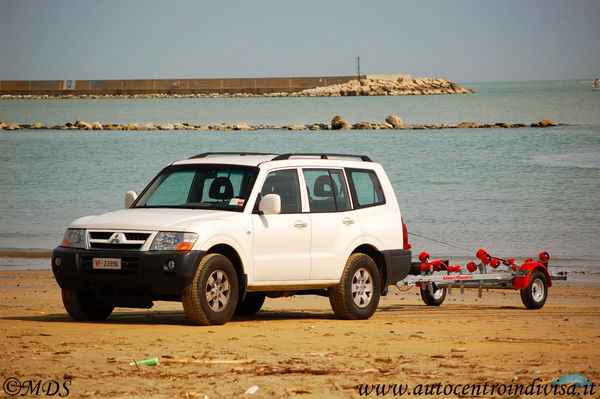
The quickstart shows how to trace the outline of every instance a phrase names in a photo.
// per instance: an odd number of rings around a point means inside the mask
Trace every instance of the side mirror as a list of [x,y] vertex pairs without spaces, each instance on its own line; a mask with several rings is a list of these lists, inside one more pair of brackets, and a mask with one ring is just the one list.
[[262,198],[259,204],[259,212],[266,215],[273,214],[281,214],[281,197],[277,194],[268,194]]
[[137,192],[133,191],[128,191],[125,196],[125,208],[127,209],[131,208],[131,207],[138,196]]

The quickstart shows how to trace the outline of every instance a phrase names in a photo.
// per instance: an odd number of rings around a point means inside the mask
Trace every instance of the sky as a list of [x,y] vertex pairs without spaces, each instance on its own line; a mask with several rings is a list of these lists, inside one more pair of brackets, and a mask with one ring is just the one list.
[[57,79],[122,79],[317,76],[352,75],[357,73],[356,57],[360,56],[360,74],[385,74],[408,73],[416,77],[438,77],[458,82],[587,79],[600,77],[600,0],[398,0],[392,1],[366,0],[274,0],[214,1],[168,0],[0,0],[0,80]]

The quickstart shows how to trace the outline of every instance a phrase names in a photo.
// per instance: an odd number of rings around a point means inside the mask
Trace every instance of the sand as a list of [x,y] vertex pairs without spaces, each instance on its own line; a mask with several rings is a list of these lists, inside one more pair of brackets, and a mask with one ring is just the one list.
[[[312,296],[268,299],[260,313],[253,317],[235,318],[224,326],[201,327],[189,324],[179,303],[159,302],[150,310],[118,309],[104,322],[85,323],[72,321],[63,309],[59,289],[49,270],[30,271],[0,271],[0,370],[5,392],[21,385],[20,395],[40,381],[38,396],[46,396],[43,390],[70,397],[134,397],[175,398],[180,397],[219,398],[223,397],[346,398],[361,397],[358,385],[368,388],[375,384],[396,384],[409,389],[412,397],[424,392],[425,384],[434,384],[432,397],[445,397],[443,390],[451,397],[509,397],[508,388],[548,382],[566,374],[580,374],[600,384],[600,286],[597,282],[557,282],[551,287],[546,305],[540,310],[525,310],[517,290],[490,291],[478,299],[476,291],[453,292],[440,307],[426,307],[415,288],[403,293],[393,286],[371,319],[362,321],[345,321],[334,318],[327,298]],[[159,357],[159,366],[129,366],[131,361]],[[582,397],[600,397],[596,387],[593,395],[584,396],[584,388],[577,388]],[[489,392],[493,384],[506,393]],[[489,391],[471,391],[478,384]],[[542,394],[528,397],[552,397],[561,395],[546,395]],[[391,390],[386,397],[394,397]]]

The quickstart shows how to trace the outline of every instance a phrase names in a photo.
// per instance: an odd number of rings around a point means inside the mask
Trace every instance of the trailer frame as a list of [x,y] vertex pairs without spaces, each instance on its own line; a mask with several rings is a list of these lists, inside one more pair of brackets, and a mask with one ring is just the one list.
[[[421,290],[421,297],[427,306],[439,306],[444,301],[446,293],[451,294],[453,288],[459,288],[462,295],[465,289],[478,289],[478,298],[482,298],[483,289],[514,289],[520,291],[523,304],[529,309],[538,309],[544,306],[548,293],[548,288],[552,286],[552,281],[567,280],[567,274],[563,273],[551,276],[548,270],[549,256],[547,252],[540,253],[540,260],[536,261],[532,258],[527,258],[521,266],[517,265],[513,259],[502,259],[489,256],[485,251],[480,249],[476,256],[482,261],[477,264],[470,262],[467,266],[469,273],[461,272],[461,266],[449,266],[449,260],[429,262],[429,255],[423,251],[419,258],[422,262],[413,262],[411,269],[414,272],[395,284],[401,290],[407,287],[418,286]],[[498,271],[496,270],[501,264],[505,266],[507,270]],[[420,269],[420,274],[413,273]]]

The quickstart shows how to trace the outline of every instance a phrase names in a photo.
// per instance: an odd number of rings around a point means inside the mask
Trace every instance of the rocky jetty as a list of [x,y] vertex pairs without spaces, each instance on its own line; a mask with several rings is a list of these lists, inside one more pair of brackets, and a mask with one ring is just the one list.
[[403,95],[429,95],[452,94],[465,94],[474,93],[473,89],[465,89],[455,83],[446,81],[445,79],[425,78],[407,78],[402,77],[395,79],[369,79],[353,80],[346,83],[304,90],[298,93],[294,93],[290,94],[291,97],[298,96],[306,96],[310,97],[321,96],[383,96],[390,95],[394,96]]
[[203,124],[195,125],[187,123],[165,123],[157,125],[152,123],[140,124],[135,123],[119,124],[102,124],[97,121],[91,123],[83,120],[78,120],[74,123],[67,123],[63,125],[44,126],[40,123],[30,124],[10,124],[5,121],[0,121],[0,129],[9,131],[29,129],[78,130],[96,131],[101,130],[119,131],[123,130],[136,131],[146,131],[161,130],[165,131],[184,130],[195,130],[206,131],[210,130],[227,131],[246,131],[271,129],[272,130],[400,130],[422,130],[468,128],[523,128],[527,127],[544,128],[558,125],[546,119],[530,124],[518,123],[514,124],[499,122],[493,124],[470,122],[464,122],[457,124],[438,124],[404,125],[402,119],[394,115],[388,115],[383,123],[359,122],[351,124],[339,116],[335,116],[330,123],[317,123],[306,125],[291,124],[287,125],[259,125],[255,126],[245,123],[225,124]]

